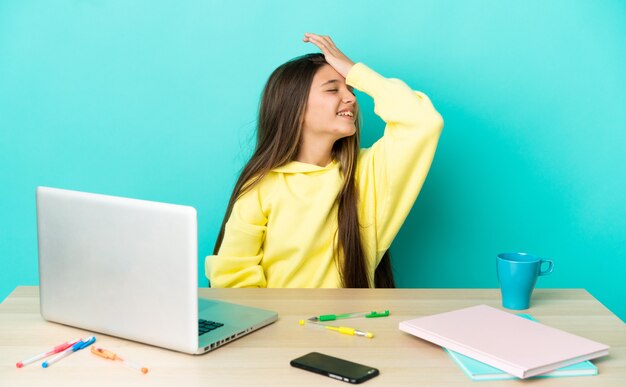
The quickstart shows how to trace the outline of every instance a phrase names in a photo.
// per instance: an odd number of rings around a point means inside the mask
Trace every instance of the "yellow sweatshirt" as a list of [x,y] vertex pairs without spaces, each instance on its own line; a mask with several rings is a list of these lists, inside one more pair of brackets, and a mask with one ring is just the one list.
[[[223,241],[219,253],[206,259],[206,274],[213,287],[274,287],[333,288],[342,286],[335,257],[338,225],[337,218],[338,207],[336,201],[343,181],[337,161],[323,167],[295,161],[271,171],[257,186],[237,200],[226,226]],[[409,212],[422,186],[431,164],[444,121],[425,94],[413,91],[399,79],[386,79],[361,63],[356,63],[347,75],[346,83],[368,94],[374,99],[375,111],[386,123],[384,135],[370,148],[360,150],[355,179],[359,194],[358,211],[361,228],[361,241],[369,265],[370,279],[374,278],[374,270],[389,247]]]

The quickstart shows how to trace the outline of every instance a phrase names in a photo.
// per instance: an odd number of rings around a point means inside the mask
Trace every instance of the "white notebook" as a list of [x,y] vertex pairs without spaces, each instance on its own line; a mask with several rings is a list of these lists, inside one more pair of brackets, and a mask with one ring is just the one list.
[[564,366],[607,355],[609,346],[550,327],[537,322],[531,321],[486,305],[479,305],[472,307],[400,322],[399,329],[413,335],[502,370],[512,375],[522,378],[538,375]]

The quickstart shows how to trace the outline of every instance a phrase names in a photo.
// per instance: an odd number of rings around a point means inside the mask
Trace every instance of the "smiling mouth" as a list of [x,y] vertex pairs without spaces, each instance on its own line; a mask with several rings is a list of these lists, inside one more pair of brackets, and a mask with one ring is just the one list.
[[337,113],[337,116],[344,117],[346,117],[353,118],[355,114],[350,111],[345,111]]

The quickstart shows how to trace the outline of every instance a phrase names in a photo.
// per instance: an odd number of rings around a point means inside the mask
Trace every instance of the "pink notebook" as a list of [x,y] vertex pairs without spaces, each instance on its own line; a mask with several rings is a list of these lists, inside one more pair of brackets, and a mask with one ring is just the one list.
[[399,329],[423,339],[457,352],[502,370],[520,378],[525,378],[541,374],[561,367],[606,355],[608,354],[608,346],[532,321],[528,320],[486,305],[480,305],[472,307],[400,322]]

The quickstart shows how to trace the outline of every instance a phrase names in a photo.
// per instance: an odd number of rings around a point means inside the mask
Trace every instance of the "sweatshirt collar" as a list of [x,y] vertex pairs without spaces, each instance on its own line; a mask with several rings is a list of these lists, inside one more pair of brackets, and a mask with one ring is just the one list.
[[334,169],[338,167],[338,164],[336,160],[334,160],[324,167],[312,164],[305,163],[294,161],[288,163],[282,166],[272,169],[273,172],[286,173],[303,173],[316,172]]

